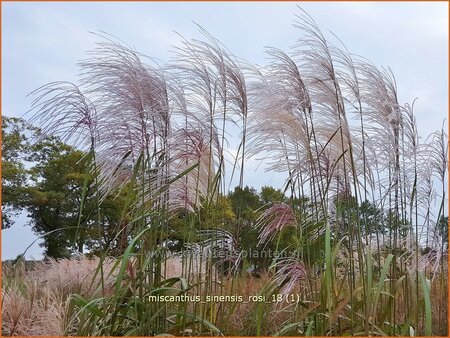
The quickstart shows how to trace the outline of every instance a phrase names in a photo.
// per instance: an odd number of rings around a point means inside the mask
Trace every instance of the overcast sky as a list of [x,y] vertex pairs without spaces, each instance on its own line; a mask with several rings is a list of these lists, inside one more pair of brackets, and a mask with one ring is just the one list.
[[[25,96],[40,85],[53,81],[63,80],[77,82],[77,61],[85,57],[85,52],[93,49],[98,38],[88,32],[104,31],[121,39],[146,55],[166,61],[170,61],[172,46],[180,41],[176,31],[186,38],[202,38],[193,21],[199,24],[220,40],[236,55],[260,66],[266,63],[264,46],[278,47],[287,51],[299,37],[300,32],[292,26],[297,9],[296,4],[291,2],[275,3],[124,3],[120,2],[110,3],[29,3],[9,3],[2,3],[2,115],[20,116],[30,108],[30,99]],[[371,2],[328,3],[305,2],[300,4],[315,20],[326,35],[331,31],[340,37],[352,52],[368,58],[378,66],[390,66],[396,76],[401,104],[418,98],[415,110],[420,133],[424,136],[439,128],[448,114],[448,2],[377,3]],[[20,217],[15,226],[2,232],[2,259],[15,258],[36,238],[26,224],[26,218]],[[264,185],[281,186],[283,180],[274,174],[262,174],[262,168],[255,174],[256,160],[247,168],[252,170],[246,177],[246,184],[257,187]],[[41,250],[36,243],[29,251],[27,257],[40,258]]]

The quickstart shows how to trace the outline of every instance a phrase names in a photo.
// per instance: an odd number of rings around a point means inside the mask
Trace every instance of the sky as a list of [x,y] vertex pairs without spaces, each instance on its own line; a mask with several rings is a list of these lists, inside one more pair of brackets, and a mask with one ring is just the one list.
[[[265,46],[276,47],[288,51],[300,36],[300,32],[292,25],[299,11],[295,2],[229,3],[178,2],[170,3],[155,2],[143,3],[104,2],[94,3],[60,3],[2,2],[2,116],[21,116],[30,109],[31,98],[26,95],[45,83],[63,80],[77,83],[77,62],[86,57],[85,52],[93,49],[99,40],[92,32],[106,32],[121,39],[142,53],[165,62],[170,61],[174,45],[179,43],[181,34],[185,39],[202,38],[194,22],[200,25],[223,43],[237,56],[258,65],[266,65]],[[448,2],[395,2],[344,2],[334,3],[302,2],[300,6],[312,16],[327,37],[332,31],[344,42],[351,52],[364,56],[378,66],[389,66],[396,76],[400,104],[411,102],[418,97],[415,109],[419,133],[423,137],[440,128],[448,115]],[[2,231],[2,259],[14,258],[36,239],[23,214],[13,227]],[[256,187],[267,185],[281,187],[284,179],[272,173],[266,173],[254,159],[246,164],[250,174],[246,176],[245,184]],[[42,251],[37,242],[27,251],[27,258],[41,258]]]

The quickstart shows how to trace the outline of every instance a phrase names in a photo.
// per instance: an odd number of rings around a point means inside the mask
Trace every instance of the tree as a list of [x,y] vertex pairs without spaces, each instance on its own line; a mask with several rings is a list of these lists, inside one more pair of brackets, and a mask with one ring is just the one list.
[[387,217],[377,206],[367,200],[359,204],[353,196],[340,196],[334,200],[336,208],[336,220],[341,231],[347,231],[350,225],[355,226],[359,223],[360,229],[362,235],[379,234],[386,234],[388,230]]
[[256,240],[257,232],[252,228],[257,218],[256,210],[258,210],[261,206],[259,196],[256,190],[247,186],[243,189],[238,186],[236,186],[233,192],[229,193],[228,198],[230,201],[234,212],[236,216],[235,226],[232,232],[235,237],[241,243],[246,243],[245,245]]
[[235,187],[233,192],[229,193],[228,198],[230,199],[235,215],[236,213],[237,218],[250,223],[256,219],[254,213],[261,205],[258,193],[255,189],[245,186],[245,188]]
[[2,119],[2,229],[8,228],[14,223],[13,219],[20,211],[23,207],[25,188],[27,178],[25,166],[26,159],[29,154],[29,143],[27,140],[27,134],[33,133],[33,128],[27,123],[23,119],[3,116]]
[[207,206],[203,206],[200,212],[201,224],[208,224],[208,228],[212,228],[216,226],[231,231],[233,227],[236,220],[236,216],[231,202],[229,198],[225,196],[220,195],[213,203],[209,203]]
[[292,229],[280,232],[280,239],[277,243],[273,242],[258,246],[259,240],[259,229],[255,228],[255,223],[260,215],[263,208],[271,204],[283,202],[287,200],[283,193],[279,190],[272,187],[266,186],[262,187],[260,194],[253,188],[247,186],[244,188],[236,187],[233,192],[229,193],[228,197],[236,214],[236,222],[235,235],[238,240],[240,248],[249,254],[248,260],[256,270],[266,270],[270,265],[273,258],[270,254],[279,249],[282,250],[291,245],[293,234]]
[[367,234],[386,234],[388,230],[386,222],[386,218],[382,210],[376,207],[376,205],[366,200],[360,204],[359,209],[360,224],[362,225],[362,231],[363,235],[367,230]]
[[[90,217],[81,218],[82,231],[77,231],[83,187],[86,176],[91,174],[86,173],[86,161],[83,152],[75,150],[59,141],[51,140],[35,147],[34,158],[37,162],[35,166],[30,169],[32,182],[28,190],[29,199],[27,204],[28,215],[31,219],[30,223],[36,233],[42,235],[48,233],[44,238],[45,255],[56,258],[67,257],[75,250],[82,252],[85,238],[89,236],[88,229],[91,224]],[[88,182],[92,184],[92,177],[88,177]],[[91,197],[88,191],[87,200]]]
[[267,204],[277,202],[282,202],[286,200],[286,198],[281,190],[268,186],[263,186],[261,189],[260,197],[261,201],[264,205]]
[[118,240],[114,241],[119,227],[126,219],[123,214],[127,190],[125,189],[114,196],[108,196],[100,203],[98,188],[95,184],[96,173],[92,169],[88,154],[67,145],[56,139],[48,139],[34,146],[33,158],[37,162],[30,170],[32,183],[28,189],[28,196],[27,208],[33,230],[38,234],[47,234],[44,238],[45,255],[56,258],[67,257],[76,252],[83,253],[85,249],[96,251],[103,251],[107,246],[111,249],[110,253],[118,253],[117,248],[122,245]]

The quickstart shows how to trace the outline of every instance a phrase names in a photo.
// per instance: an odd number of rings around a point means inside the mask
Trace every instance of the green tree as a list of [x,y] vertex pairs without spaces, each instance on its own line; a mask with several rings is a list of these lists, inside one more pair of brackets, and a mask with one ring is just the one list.
[[[30,170],[32,183],[28,190],[29,199],[27,207],[31,225],[36,233],[42,235],[48,233],[44,238],[45,255],[52,257],[68,257],[76,249],[82,253],[85,240],[87,226],[81,231],[77,231],[78,220],[86,169],[86,162],[83,157],[84,153],[76,150],[58,141],[52,143],[48,142],[38,146],[41,151],[34,152],[34,158],[38,163]],[[89,225],[89,220],[83,218],[83,225]],[[90,184],[93,179],[89,178]]]
[[253,226],[258,216],[256,212],[261,206],[260,198],[256,190],[247,186],[245,188],[235,187],[233,192],[229,193],[228,198],[230,201],[234,212],[236,216],[235,226],[232,232],[243,248],[247,249],[247,246],[251,243],[257,242],[257,232]]
[[25,166],[26,160],[29,155],[30,146],[27,137],[27,133],[29,135],[35,130],[21,118],[8,117],[4,116],[2,118],[2,229],[8,228],[14,223],[13,219],[20,211],[24,205],[24,196],[27,179],[27,174]]
[[209,203],[207,206],[202,208],[200,212],[201,224],[208,224],[208,228],[212,228],[217,226],[227,230],[232,231],[236,220],[236,216],[231,202],[229,198],[225,196],[220,195],[213,203]]
[[[353,196],[340,196],[334,200],[336,208],[336,218],[340,231],[347,231],[349,227],[354,227],[359,224],[361,228],[360,229],[362,235],[379,234],[386,234],[388,230],[387,217],[377,206],[367,200],[359,204]],[[390,216],[393,217],[393,212]]]
[[256,218],[255,212],[261,205],[259,196],[256,190],[245,185],[245,188],[235,187],[233,192],[229,193],[228,197],[231,202],[234,212],[238,218],[247,223],[252,223]]
[[[30,182],[27,188],[27,198],[25,203],[31,225],[35,233],[41,235],[45,234],[43,245],[46,255],[54,258],[67,257],[76,252],[84,253],[84,249],[96,251],[102,251],[107,245],[114,252],[120,244],[118,240],[113,241],[120,225],[123,225],[122,214],[125,197],[125,193],[121,193],[117,196],[107,198],[100,204],[98,192],[95,182],[95,174],[91,169],[91,164],[87,153],[75,149],[55,138],[47,138],[33,146],[30,158],[34,164],[29,170],[30,174]],[[81,209],[83,199],[83,209]]]
[[[102,248],[111,243],[115,233],[115,227],[119,222],[124,198],[106,198],[100,209],[97,205],[94,194],[95,190],[93,186],[94,176],[86,170],[87,162],[84,153],[73,148],[63,143],[57,138],[43,136],[39,130],[21,118],[7,117],[3,116],[2,121],[2,229],[10,227],[21,210],[27,210],[33,230],[40,235],[50,232],[44,239],[45,254],[52,257],[65,257],[75,250],[82,251],[84,247],[94,250]],[[77,229],[83,186],[87,174],[87,183],[86,202],[80,222],[81,228]]]
[[267,204],[271,203],[282,202],[286,200],[286,198],[281,190],[268,186],[263,186],[261,189],[260,197],[262,204]]
[[263,211],[263,209],[271,204],[283,202],[287,200],[283,193],[279,190],[269,186],[265,186],[261,188],[260,194],[253,188],[247,186],[244,188],[236,187],[233,192],[229,193],[228,197],[231,202],[233,209],[236,214],[236,221],[235,234],[238,239],[240,248],[249,254],[248,260],[251,265],[258,270],[264,270],[269,267],[274,257],[271,257],[270,253],[277,249],[283,249],[291,245],[293,235],[291,229],[284,231],[278,243],[279,247],[277,248],[275,242],[271,243],[266,243],[263,248],[262,245],[258,246],[259,240],[259,229],[255,228],[254,224]]

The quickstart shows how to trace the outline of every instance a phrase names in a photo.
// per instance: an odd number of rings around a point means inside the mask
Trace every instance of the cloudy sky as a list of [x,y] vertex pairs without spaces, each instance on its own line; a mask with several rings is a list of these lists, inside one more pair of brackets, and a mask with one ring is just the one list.
[[[85,57],[85,52],[93,49],[98,38],[89,32],[104,31],[123,40],[145,54],[166,61],[170,61],[172,47],[180,41],[179,33],[186,38],[202,38],[193,22],[198,23],[226,45],[234,54],[255,64],[264,65],[266,61],[264,50],[265,46],[277,47],[288,51],[298,38],[300,33],[292,24],[299,10],[293,2],[273,3],[124,3],[120,2],[110,3],[2,3],[2,115],[21,116],[30,108],[30,98],[25,96],[40,85],[53,81],[64,80],[77,82],[77,61]],[[326,35],[331,31],[339,36],[353,53],[364,56],[377,65],[391,67],[397,79],[400,103],[411,102],[417,97],[416,112],[420,133],[424,136],[439,128],[448,113],[448,2],[424,3],[379,3],[373,2],[325,3],[307,2],[300,4],[315,20]],[[20,217],[15,226],[2,232],[2,259],[15,258],[36,238],[26,224],[26,217]],[[263,175],[261,167],[256,173],[248,175],[246,183],[253,186],[269,185],[280,186],[283,179],[269,173]],[[35,243],[26,256],[40,258],[41,250]],[[256,170],[256,162],[251,169]]]

